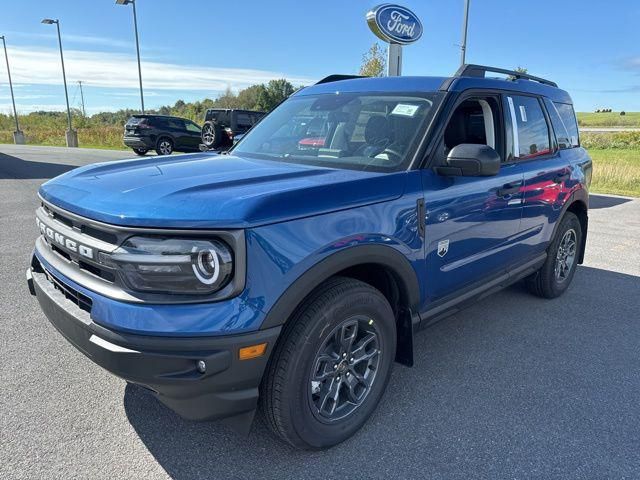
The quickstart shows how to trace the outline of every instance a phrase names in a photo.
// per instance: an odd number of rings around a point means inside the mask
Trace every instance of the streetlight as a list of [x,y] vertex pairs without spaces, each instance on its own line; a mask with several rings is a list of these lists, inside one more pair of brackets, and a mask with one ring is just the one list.
[[465,58],[466,56],[467,36],[469,7],[470,0],[465,0],[464,5],[464,10],[463,25],[462,34],[461,55],[461,65],[464,65],[466,60]]
[[17,115],[15,101],[11,77],[5,38],[4,36],[0,36],[3,42],[8,76],[14,115],[16,130],[13,135],[15,144],[24,144],[25,140],[24,135],[22,131],[20,131],[18,117]]
[[46,18],[41,21],[42,24],[52,25],[50,24],[56,24],[58,36],[61,60],[63,77],[67,110],[68,124],[68,129],[66,132],[66,143],[68,147],[77,147],[78,143],[77,132],[73,130],[68,95],[64,62],[61,38],[59,19],[52,19]]
[[138,33],[135,0],[116,0],[116,5],[127,5],[131,4],[133,7],[133,14],[134,26],[136,45],[137,55],[137,59],[139,78],[139,82],[142,114],[145,114],[144,102],[142,81],[141,68],[140,54]]

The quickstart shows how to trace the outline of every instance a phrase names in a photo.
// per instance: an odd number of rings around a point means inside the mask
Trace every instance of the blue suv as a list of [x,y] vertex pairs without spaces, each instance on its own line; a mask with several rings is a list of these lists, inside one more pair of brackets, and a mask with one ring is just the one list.
[[[571,97],[552,82],[521,73],[467,64],[451,78],[420,77],[358,78],[334,75],[296,93],[262,120],[227,154],[206,153],[95,164],[74,170],[41,185],[37,222],[40,232],[27,276],[29,286],[53,326],[86,356],[114,374],[150,390],[163,404],[189,420],[224,419],[247,431],[259,406],[274,433],[294,446],[307,449],[327,448],[347,439],[366,422],[383,395],[394,362],[413,365],[413,333],[483,297],[523,278],[536,296],[556,298],[567,289],[584,254],[592,162],[580,143]],[[486,76],[492,72],[507,76],[501,79]]]

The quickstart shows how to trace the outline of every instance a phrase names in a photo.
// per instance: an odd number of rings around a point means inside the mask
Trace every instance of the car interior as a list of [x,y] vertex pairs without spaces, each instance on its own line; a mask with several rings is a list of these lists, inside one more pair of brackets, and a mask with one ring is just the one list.
[[474,98],[463,101],[455,110],[449,120],[443,136],[444,150],[443,160],[454,147],[461,144],[478,144],[490,146],[500,153],[499,145],[501,141],[498,102],[493,98]]

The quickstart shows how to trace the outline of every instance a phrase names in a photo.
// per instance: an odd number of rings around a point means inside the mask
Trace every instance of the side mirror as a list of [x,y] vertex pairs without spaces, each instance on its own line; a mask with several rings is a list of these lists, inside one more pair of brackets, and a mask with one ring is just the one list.
[[500,169],[501,159],[499,155],[493,148],[486,145],[476,144],[461,144],[454,147],[448,154],[445,165],[436,167],[436,172],[441,175],[454,176],[492,176],[498,174]]

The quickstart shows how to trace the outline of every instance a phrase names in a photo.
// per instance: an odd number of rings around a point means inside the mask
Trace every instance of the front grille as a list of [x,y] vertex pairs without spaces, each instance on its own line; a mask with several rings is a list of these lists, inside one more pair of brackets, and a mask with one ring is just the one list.
[[94,258],[87,258],[79,254],[78,250],[71,250],[62,243],[46,235],[41,236],[48,248],[61,260],[81,271],[112,285],[116,280],[115,271],[111,267],[101,264],[98,260],[99,251],[112,252],[121,241],[116,234],[89,223],[80,217],[68,215],[53,208],[43,202],[40,209],[45,214],[41,216],[45,224],[54,230],[62,232],[67,228],[66,237],[83,245],[91,245],[94,251]]
[[55,289],[62,293],[65,297],[76,305],[81,309],[89,313],[91,312],[92,304],[91,298],[81,293],[63,282],[50,272],[43,267],[40,262],[34,259],[33,267],[36,272],[43,273]]

